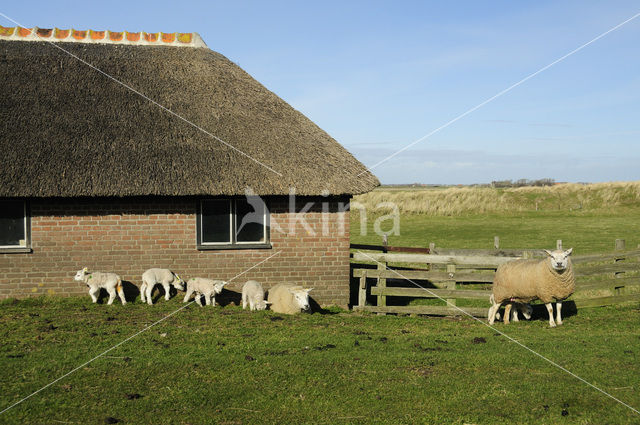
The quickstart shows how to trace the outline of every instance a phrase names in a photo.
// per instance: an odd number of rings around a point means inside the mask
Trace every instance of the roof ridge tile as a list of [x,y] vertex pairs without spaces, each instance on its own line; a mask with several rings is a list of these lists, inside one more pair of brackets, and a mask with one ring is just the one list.
[[158,32],[154,33],[146,32],[119,32],[100,30],[84,30],[34,27],[32,28],[0,26],[0,40],[39,41],[66,42],[104,44],[114,44],[137,45],[159,46],[208,47],[198,33],[170,33]]

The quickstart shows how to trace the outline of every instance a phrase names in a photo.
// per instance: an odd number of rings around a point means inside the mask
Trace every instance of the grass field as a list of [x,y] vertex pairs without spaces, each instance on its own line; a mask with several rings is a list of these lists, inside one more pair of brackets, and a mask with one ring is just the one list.
[[[437,246],[447,248],[476,248],[493,249],[494,236],[500,236],[500,248],[528,249],[541,248],[551,249],[555,248],[556,240],[561,239],[565,248],[574,247],[575,254],[581,254],[613,251],[616,238],[625,239],[628,248],[636,248],[640,243],[640,209],[624,208],[617,212],[566,212],[550,211],[501,214],[485,214],[457,216],[428,216],[417,214],[404,214],[400,216],[400,235],[389,235],[389,245],[427,247],[433,241]],[[381,244],[381,236],[374,232],[373,227],[376,217],[370,217],[366,224],[366,232],[362,232],[358,213],[351,212],[351,239],[353,243],[366,243]],[[392,230],[392,221],[386,220],[381,223],[382,231]]]
[[[640,424],[640,415],[473,319],[379,316],[349,312],[336,309],[291,317],[267,312],[246,312],[235,306],[201,308],[193,304],[88,364],[84,363],[182,307],[179,296],[150,307],[141,303],[92,305],[88,296],[79,298],[38,298],[0,302],[0,386],[0,411],[78,367],[76,371],[0,415],[0,423],[57,423],[204,424],[369,424],[445,424],[539,423],[544,424]],[[640,243],[640,206],[623,200],[616,208],[586,207],[576,210],[525,210],[486,213],[426,214],[405,211],[401,216],[401,235],[389,237],[391,245],[426,246],[431,242],[449,248],[491,248],[496,234],[504,248],[552,248],[558,238],[578,253],[612,251],[614,238],[625,238],[632,249]],[[638,378],[640,374],[640,307],[636,304],[582,310],[565,318],[564,326],[550,330],[546,316],[537,310],[533,321],[495,327],[635,409],[640,409]],[[352,242],[380,243],[380,236],[372,232],[375,215],[369,218],[366,235],[359,234],[358,213],[352,212]]]
[[[311,315],[281,316],[268,312],[248,313],[237,307],[201,308],[194,304],[32,397],[1,415],[1,423],[108,423],[116,418],[120,423],[217,424],[325,424],[404,423],[463,424],[524,423],[567,424],[640,423],[639,415],[506,339],[483,324],[470,319],[422,318],[364,315],[337,310]],[[0,403],[3,409],[179,308],[179,300],[160,301],[152,308],[140,303],[110,306],[90,304],[88,297],[67,299],[38,298],[18,302],[8,301],[0,305],[1,367]],[[640,373],[638,307],[629,306],[592,309],[567,318],[564,326],[549,330],[545,319],[498,327],[514,338],[635,408],[640,407],[637,379]]]

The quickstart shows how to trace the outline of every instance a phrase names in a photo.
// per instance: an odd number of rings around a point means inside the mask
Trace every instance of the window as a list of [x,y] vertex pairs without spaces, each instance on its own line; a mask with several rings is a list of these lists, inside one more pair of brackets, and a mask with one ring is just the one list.
[[271,248],[269,241],[269,212],[263,200],[257,196],[251,196],[244,198],[200,200],[197,228],[197,244],[199,249],[231,249],[254,248]]
[[20,200],[0,200],[0,251],[5,252],[30,252],[30,219],[27,213],[27,205],[26,201]]

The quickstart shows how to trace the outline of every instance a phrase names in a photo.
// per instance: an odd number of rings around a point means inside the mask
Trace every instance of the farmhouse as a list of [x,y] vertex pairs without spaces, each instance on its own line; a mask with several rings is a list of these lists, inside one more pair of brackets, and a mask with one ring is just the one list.
[[197,276],[231,280],[230,289],[238,290],[246,280],[255,279],[268,288],[278,283],[293,282],[314,288],[313,298],[322,305],[349,303],[349,200],[353,195],[370,191],[379,184],[377,178],[330,136],[224,56],[209,49],[196,33],[140,33],[12,28],[0,27],[0,148],[3,156],[0,172],[0,298],[47,294],[85,294],[86,289],[73,280],[74,273],[83,267],[117,272],[123,279],[139,285],[142,272],[151,267],[169,268],[186,277]]

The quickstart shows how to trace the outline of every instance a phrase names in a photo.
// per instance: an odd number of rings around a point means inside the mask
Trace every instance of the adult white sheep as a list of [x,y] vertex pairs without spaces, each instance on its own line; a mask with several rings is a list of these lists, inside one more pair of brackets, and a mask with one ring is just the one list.
[[264,300],[264,296],[265,292],[261,284],[254,280],[249,280],[243,285],[242,292],[242,308],[245,310],[248,304],[251,311],[260,310],[265,310],[269,302]]
[[[561,302],[572,294],[575,288],[575,280],[570,257],[572,249],[564,251],[560,250],[550,251],[545,250],[548,256],[541,260],[516,260],[499,266],[496,272],[492,290],[493,304],[489,310],[488,319],[490,324],[494,323],[496,313],[501,305],[506,302],[518,302],[525,303],[539,298],[546,306],[549,316],[549,323],[551,327],[562,324],[561,315]],[[556,300],[556,321],[554,321],[552,304],[552,300]],[[507,318],[509,312],[505,311]]]
[[203,278],[193,278],[187,281],[187,290],[183,302],[188,302],[192,295],[195,294],[197,303],[202,306],[201,298],[204,294],[206,305],[215,305],[215,295],[220,294],[224,286],[228,284],[228,282],[220,280],[215,280]]
[[91,296],[93,303],[97,303],[99,293],[101,288],[104,288],[109,294],[109,299],[107,304],[111,305],[117,294],[121,300],[122,304],[125,305],[126,301],[123,290],[121,278],[116,273],[93,272],[89,272],[87,266],[77,272],[74,278],[75,281],[83,281],[89,288],[89,295]]
[[151,306],[153,303],[151,295],[156,284],[161,284],[165,291],[165,300],[170,300],[170,284],[180,290],[184,290],[184,281],[175,273],[168,269],[152,268],[145,271],[142,275],[142,284],[140,288],[141,301],[146,302]]
[[301,286],[292,284],[277,284],[268,291],[268,301],[270,304],[270,309],[276,313],[291,314],[296,314],[301,312],[302,310],[307,311],[310,309],[308,294],[313,288],[306,289]]

